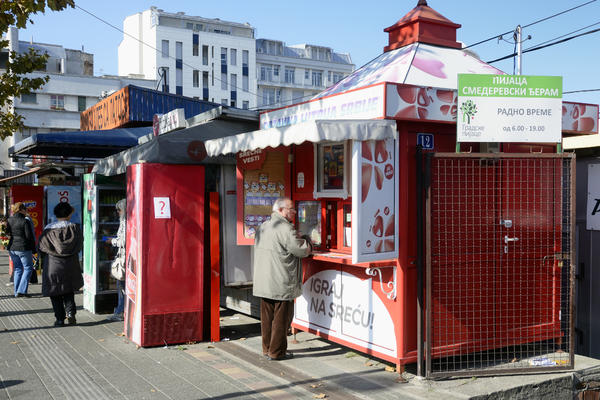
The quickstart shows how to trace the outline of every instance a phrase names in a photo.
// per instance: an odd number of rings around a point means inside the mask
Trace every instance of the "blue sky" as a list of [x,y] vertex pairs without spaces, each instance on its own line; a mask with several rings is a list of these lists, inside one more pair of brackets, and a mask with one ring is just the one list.
[[[332,47],[336,51],[350,54],[357,68],[381,54],[388,39],[383,29],[394,24],[417,4],[417,0],[340,1],[336,0],[321,1],[305,0],[300,2],[284,1],[239,1],[173,0],[169,1],[113,0],[94,1],[86,0],[75,1],[77,5],[120,28],[125,17],[146,9],[153,5],[168,12],[184,12],[189,15],[216,18],[237,22],[249,22],[256,30],[256,37],[282,40],[287,44],[308,43]],[[456,38],[468,45],[514,29],[519,24],[523,26],[585,3],[591,0],[505,0],[501,2],[454,0],[429,0],[428,5],[461,26]],[[94,54],[95,75],[117,74],[117,49],[122,37],[122,33],[78,9],[59,12],[49,12],[33,17],[34,24],[19,33],[21,40],[58,44],[71,49],[83,49]],[[563,91],[600,89],[600,31],[541,50],[524,54],[522,63],[524,75],[563,75]],[[600,1],[594,1],[575,10],[523,29],[523,36],[533,36],[522,45],[524,49],[583,28],[589,27],[569,36],[600,28]],[[493,40],[473,48],[485,62],[510,54],[513,50],[513,44],[503,41]],[[600,91],[588,93],[564,94],[564,100],[600,104]],[[491,64],[508,73],[513,72],[513,59]],[[511,33],[504,38],[511,40]]]

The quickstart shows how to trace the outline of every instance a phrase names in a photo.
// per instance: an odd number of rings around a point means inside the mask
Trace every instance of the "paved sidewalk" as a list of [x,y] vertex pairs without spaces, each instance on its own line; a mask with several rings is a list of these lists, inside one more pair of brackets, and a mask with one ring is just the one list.
[[[123,322],[105,322],[106,315],[95,315],[81,309],[82,295],[76,295],[78,326],[52,327],[54,318],[49,299],[40,296],[41,285],[30,285],[31,298],[13,298],[13,288],[8,286],[8,254],[2,251],[0,257],[0,399],[299,399],[325,398],[330,399],[435,399],[500,398],[508,393],[522,393],[517,398],[543,398],[551,392],[553,398],[569,398],[573,388],[573,373],[467,379],[453,379],[435,382],[414,378],[414,364],[403,376],[387,371],[391,365],[377,360],[372,360],[356,352],[306,333],[297,334],[298,344],[290,343],[290,349],[296,354],[292,360],[268,362],[261,354],[259,322],[247,316],[224,310],[221,319],[223,341],[216,343],[203,343],[151,348],[138,348],[122,336]],[[581,373],[600,374],[600,364],[597,360],[578,358],[576,364]]]

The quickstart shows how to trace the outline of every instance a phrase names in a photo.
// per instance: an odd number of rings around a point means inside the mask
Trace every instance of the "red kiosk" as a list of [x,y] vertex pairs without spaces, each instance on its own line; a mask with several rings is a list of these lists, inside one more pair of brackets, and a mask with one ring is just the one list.
[[[262,130],[204,142],[208,156],[237,153],[237,245],[251,245],[256,227],[270,216],[273,199],[283,195],[290,196],[297,206],[297,230],[311,236],[320,251],[304,262],[303,295],[297,299],[293,327],[311,332],[331,340],[401,365],[417,361],[417,225],[417,147],[438,153],[456,151],[457,73],[504,74],[464,51],[456,40],[456,25],[430,8],[424,0],[389,29],[389,44],[382,55],[310,101],[261,114],[260,125]],[[533,302],[551,304],[542,316],[524,320],[518,327],[519,338],[506,331],[482,345],[463,328],[451,305],[433,302],[444,310],[433,323],[454,322],[455,330],[433,340],[433,357],[456,355],[459,349],[481,350],[560,337],[564,335],[560,312],[560,274],[556,275],[557,261],[549,277],[553,289]],[[598,106],[563,103],[562,132],[598,133]],[[500,143],[496,151],[507,153],[531,153],[531,144]],[[487,153],[487,144],[462,144],[463,150]],[[551,153],[557,150],[555,143],[535,145],[535,152]],[[563,230],[552,225],[549,243],[559,242]],[[478,310],[484,317],[495,318],[494,310]],[[519,289],[515,284],[503,288],[516,294]],[[544,196],[556,196],[556,191],[545,191]],[[573,109],[584,110],[586,114],[572,113]],[[467,301],[477,301],[475,297],[467,294]],[[548,212],[554,210],[541,208],[533,211]],[[586,117],[585,125],[577,122]]]

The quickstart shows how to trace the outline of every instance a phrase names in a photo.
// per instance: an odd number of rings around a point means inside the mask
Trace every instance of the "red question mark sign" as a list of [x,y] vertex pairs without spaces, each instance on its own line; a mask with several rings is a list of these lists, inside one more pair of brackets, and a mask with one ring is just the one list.
[[164,213],[164,209],[166,205],[166,204],[163,200],[159,201],[160,207],[160,213],[162,214]]

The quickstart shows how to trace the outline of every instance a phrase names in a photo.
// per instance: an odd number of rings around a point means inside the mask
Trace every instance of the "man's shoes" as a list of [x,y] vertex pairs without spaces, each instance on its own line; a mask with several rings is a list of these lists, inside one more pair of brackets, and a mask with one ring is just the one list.
[[67,321],[68,325],[76,325],[77,322],[75,316],[73,315],[67,315]]
[[65,325],[64,320],[57,320],[54,322],[54,326],[57,327],[63,326]]
[[266,355],[267,360],[272,361],[276,361],[292,359],[294,357],[293,353],[289,353],[289,352],[284,355],[284,356],[276,358],[271,357],[268,355]]
[[31,297],[31,295],[27,293],[16,293],[18,294],[14,297],[27,297],[27,298]]

